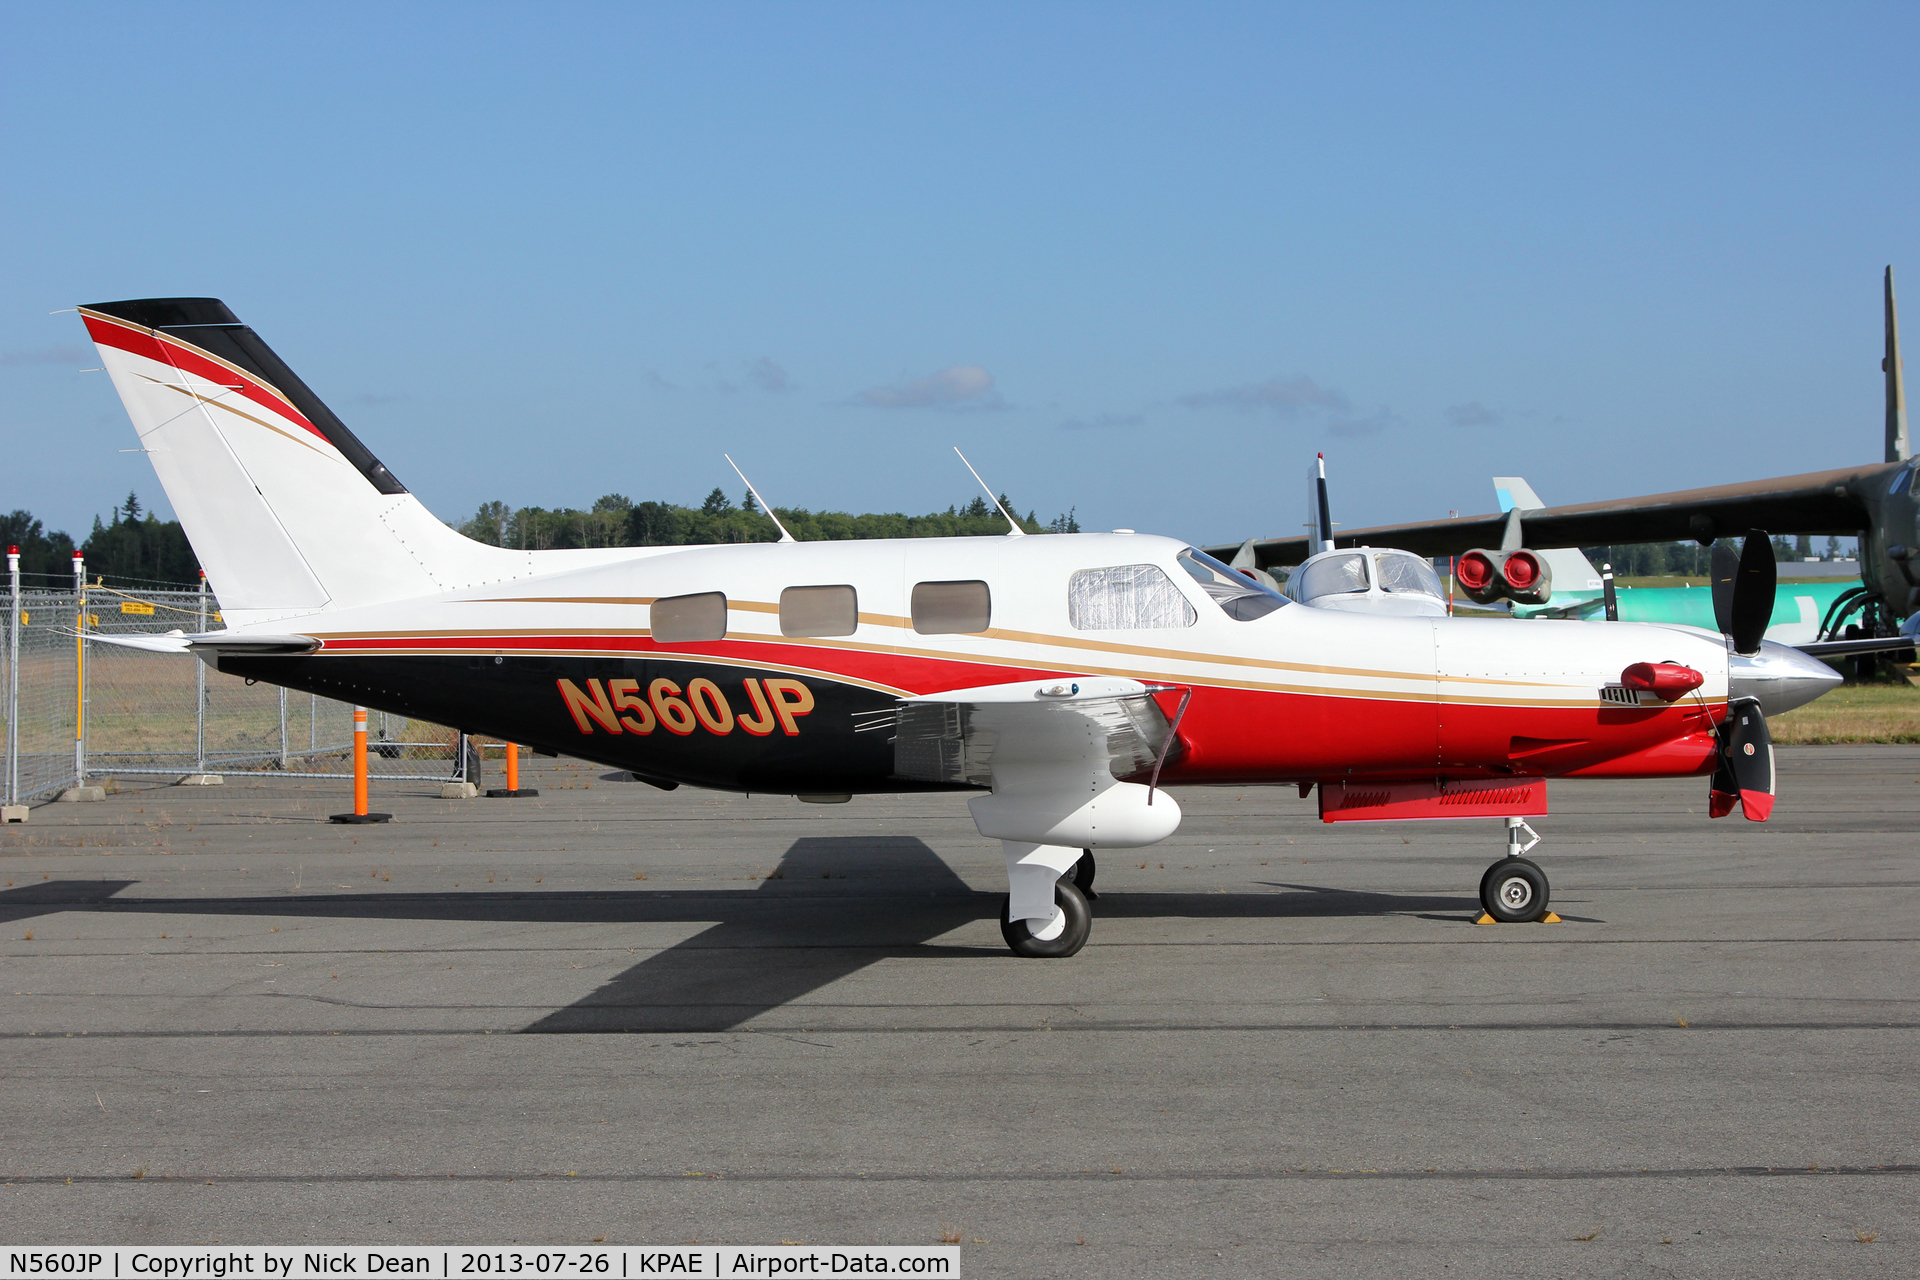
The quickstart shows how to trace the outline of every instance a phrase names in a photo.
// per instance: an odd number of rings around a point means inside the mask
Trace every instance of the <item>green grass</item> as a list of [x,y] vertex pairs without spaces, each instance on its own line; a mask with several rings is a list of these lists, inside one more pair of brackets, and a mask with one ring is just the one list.
[[1873,684],[1843,686],[1802,708],[1770,719],[1769,726],[1774,741],[1779,744],[1920,743],[1920,685]]

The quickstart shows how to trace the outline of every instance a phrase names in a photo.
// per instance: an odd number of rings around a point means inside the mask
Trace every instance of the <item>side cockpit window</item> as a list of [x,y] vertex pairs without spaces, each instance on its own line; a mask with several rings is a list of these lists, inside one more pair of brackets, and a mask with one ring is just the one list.
[[1403,553],[1382,553],[1375,556],[1375,573],[1381,590],[1388,593],[1420,594],[1445,599],[1444,587],[1430,563],[1420,557]]
[[1232,619],[1250,622],[1290,603],[1286,598],[1259,581],[1236,571],[1214,558],[1193,548],[1187,548],[1176,558],[1180,566]]
[[822,637],[852,635],[858,626],[857,594],[851,585],[790,586],[782,591],[779,603],[779,621],[782,635],[789,637]]
[[650,633],[657,643],[687,643],[722,640],[726,634],[727,604],[724,593],[710,592],[657,599],[650,608]]
[[913,630],[919,634],[973,634],[988,631],[991,621],[991,598],[988,584],[982,580],[919,582],[912,587],[910,608]]
[[1369,589],[1365,555],[1357,554],[1330,556],[1305,566],[1289,581],[1289,589],[1295,600],[1305,603],[1322,596],[1351,593],[1366,593]]
[[1070,625],[1080,630],[1141,629],[1166,629],[1192,626],[1198,618],[1194,609],[1168,576],[1157,565],[1139,564],[1076,571],[1069,580],[1068,601]]

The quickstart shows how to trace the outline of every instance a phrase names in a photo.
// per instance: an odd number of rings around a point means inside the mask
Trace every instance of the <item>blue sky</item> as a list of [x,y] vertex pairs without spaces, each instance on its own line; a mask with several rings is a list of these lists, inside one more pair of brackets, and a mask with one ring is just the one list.
[[438,515],[461,520],[479,503],[583,505],[604,492],[695,503],[716,483],[737,491],[726,450],[776,505],[921,512],[971,497],[954,443],[1023,509],[1213,542],[1299,531],[1307,460],[1326,450],[1338,520],[1353,525],[1494,509],[1491,474],[1524,474],[1549,503],[1588,500],[1872,461],[1881,455],[1880,270],[1907,270],[1912,332],[1920,334],[1915,6],[1059,5],[67,5],[13,7],[1,56],[0,508],[27,507],[78,534],[130,489],[167,510],[122,412],[66,306],[129,297],[206,294],[227,299]]

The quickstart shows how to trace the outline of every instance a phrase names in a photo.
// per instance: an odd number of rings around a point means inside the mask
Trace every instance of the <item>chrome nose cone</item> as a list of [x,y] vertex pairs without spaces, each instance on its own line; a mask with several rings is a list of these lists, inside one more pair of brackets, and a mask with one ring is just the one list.
[[1789,646],[1763,640],[1758,653],[1750,655],[1729,654],[1729,696],[1734,699],[1757,698],[1764,715],[1771,717],[1811,702],[1841,683],[1843,678],[1823,662]]

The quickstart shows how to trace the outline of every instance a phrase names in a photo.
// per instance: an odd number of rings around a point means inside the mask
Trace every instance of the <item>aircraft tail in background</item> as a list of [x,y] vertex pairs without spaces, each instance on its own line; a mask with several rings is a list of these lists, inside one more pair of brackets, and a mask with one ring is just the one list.
[[[1538,551],[1534,553],[1549,566],[1554,587],[1567,590],[1600,590],[1602,586],[1601,574],[1577,547]],[[1501,512],[1505,514],[1517,509],[1524,512],[1543,509],[1545,505],[1522,477],[1494,477],[1493,481]]]

